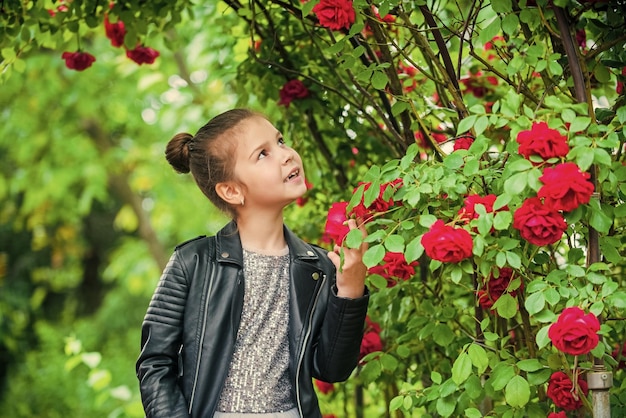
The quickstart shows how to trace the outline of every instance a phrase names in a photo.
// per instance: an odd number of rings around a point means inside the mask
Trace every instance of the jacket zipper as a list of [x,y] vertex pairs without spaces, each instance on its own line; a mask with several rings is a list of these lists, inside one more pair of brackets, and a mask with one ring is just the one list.
[[216,269],[212,262],[210,280],[205,304],[205,308],[202,323],[202,331],[200,339],[194,379],[188,413],[191,415],[198,381],[198,378],[202,353],[202,348],[207,324],[208,308],[212,286],[214,282],[214,278],[216,273]]
[[324,274],[322,274],[322,280],[319,289],[315,297],[314,303],[311,309],[308,319],[307,327],[299,355],[297,366],[296,379],[295,386],[296,384],[296,393],[298,409],[301,417],[303,416],[302,411],[299,380],[301,369],[302,364],[304,357],[305,348],[311,333],[313,315],[319,300],[320,294],[326,280],[327,276]]

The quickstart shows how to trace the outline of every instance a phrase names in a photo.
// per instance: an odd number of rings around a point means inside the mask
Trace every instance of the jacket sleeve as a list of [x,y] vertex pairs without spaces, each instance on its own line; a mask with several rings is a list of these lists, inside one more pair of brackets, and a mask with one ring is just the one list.
[[143,405],[147,418],[189,418],[187,403],[178,384],[179,369],[178,364],[179,352],[182,345],[183,321],[184,310],[188,292],[187,276],[177,250],[172,256],[165,268],[150,302],[142,325],[141,338],[141,352],[136,364],[136,371],[140,384],[140,391]]
[[326,313],[322,326],[316,354],[313,372],[315,378],[329,383],[343,381],[348,378],[356,366],[358,361],[369,297],[369,293],[366,287],[364,296],[356,299],[338,298],[336,286],[334,284],[330,290]]

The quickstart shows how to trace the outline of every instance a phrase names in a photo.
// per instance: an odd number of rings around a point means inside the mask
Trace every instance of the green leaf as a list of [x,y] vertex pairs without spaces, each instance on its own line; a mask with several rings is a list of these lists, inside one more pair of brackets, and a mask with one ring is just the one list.
[[438,385],[441,384],[442,380],[442,378],[441,374],[433,370],[430,375],[432,382]]
[[384,244],[387,250],[391,252],[396,252],[403,253],[405,248],[404,238],[399,235],[390,235],[385,239]]
[[594,163],[599,164],[598,165],[610,167],[612,164],[612,160],[611,155],[604,149],[600,148],[596,148],[593,150],[594,162]]
[[519,30],[519,20],[516,14],[510,13],[503,19],[502,23],[502,27],[503,31],[507,34],[512,35],[516,34]]
[[471,115],[461,120],[458,126],[457,131],[457,135],[460,135],[465,133],[471,130],[478,116],[479,115]]
[[617,309],[626,309],[626,292],[622,291],[617,291],[607,297],[607,301],[608,305],[612,306]]
[[472,362],[469,356],[466,352],[462,352],[459,356],[455,361],[452,368],[452,379],[458,386],[462,383],[469,377],[472,372]]
[[529,160],[522,158],[511,161],[507,166],[506,166],[508,170],[515,172],[527,171],[533,168],[533,165]]
[[470,418],[482,418],[483,416],[481,412],[478,409],[474,408],[468,408],[464,410],[465,417]]
[[512,223],[512,216],[511,212],[507,211],[500,211],[495,214],[493,222],[493,226],[496,230],[501,231],[508,229]]
[[444,323],[439,323],[434,327],[433,334],[433,340],[439,345],[443,347],[447,347],[456,337],[452,330]]
[[474,123],[474,128],[476,136],[480,135],[481,134],[485,131],[489,124],[489,120],[487,116],[483,115],[477,118],[475,125]]
[[436,222],[437,218],[433,215],[428,214],[424,214],[419,217],[419,223],[420,225],[425,227],[430,228],[430,226]]
[[437,412],[443,417],[447,417],[451,416],[454,412],[456,405],[456,401],[453,397],[449,397],[443,398],[441,397],[437,399],[436,406]]
[[403,404],[404,398],[404,396],[400,395],[395,397],[390,401],[389,408],[390,411],[395,411],[401,408]]
[[588,127],[591,122],[591,118],[589,117],[578,116],[572,121],[570,126],[569,128],[570,132],[578,132],[583,131]]
[[387,353],[383,353],[380,357],[381,365],[383,370],[391,372],[395,371],[398,365],[398,360],[392,355]]
[[525,300],[524,305],[529,314],[533,315],[539,312],[544,309],[545,305],[545,298],[542,292],[537,292],[529,295]]
[[516,374],[514,366],[508,363],[500,362],[493,369],[490,377],[487,381],[490,383],[494,390],[499,391],[503,389],[511,380]]
[[518,307],[516,299],[509,294],[505,293],[500,296],[496,302],[494,303],[493,308],[497,310],[498,315],[504,318],[508,319],[512,318],[516,315],[518,311]]
[[372,77],[372,86],[376,89],[381,90],[385,89],[389,81],[389,80],[387,76],[384,72],[379,71],[375,71]]
[[363,241],[363,233],[358,229],[352,229],[347,234],[345,239],[345,243],[348,248],[359,248]]
[[475,344],[471,344],[468,348],[468,354],[471,360],[473,365],[477,368],[477,372],[480,374],[484,373],[487,368],[489,363],[489,359],[486,352],[484,348],[479,345]]
[[506,385],[505,392],[505,399],[508,404],[513,407],[517,408],[522,407],[528,403],[530,399],[530,387],[527,381],[522,376],[517,375],[512,378],[510,382]]
[[549,337],[548,336],[548,331],[550,327],[552,324],[545,326],[538,331],[536,335],[536,342],[539,349],[540,349],[546,346],[551,342]]
[[626,105],[624,105],[619,108],[618,108],[616,113],[618,118],[618,121],[622,124],[626,124]]
[[504,186],[507,194],[516,195],[520,195],[525,189],[528,183],[528,176],[527,172],[520,172],[515,174],[514,174],[505,181]]
[[606,235],[609,231],[614,221],[607,215],[603,211],[592,208],[590,217],[589,222],[592,227],[599,232]]
[[369,284],[370,285],[377,289],[384,289],[388,287],[388,283],[386,279],[380,275],[376,274],[373,274],[368,276]]
[[531,372],[539,370],[543,368],[544,366],[540,363],[538,359],[526,359],[524,360],[518,361],[516,365],[519,369],[524,371]]
[[515,252],[507,251],[506,254],[507,263],[513,268],[518,270],[521,266],[521,260],[520,256],[516,253]]
[[512,5],[511,0],[498,0],[500,1],[493,2],[492,1],[491,6],[494,12],[501,14],[506,14],[511,12],[512,10]]
[[405,252],[405,258],[408,263],[410,263],[420,258],[423,253],[424,249],[421,244],[420,235],[412,240],[406,245]]
[[364,253],[363,258],[363,262],[368,269],[379,264],[383,259],[386,253],[385,249],[382,244],[378,244],[368,248],[368,250]]
[[482,28],[482,31],[478,31],[480,41],[483,45],[489,42],[496,36],[500,33],[501,29],[501,22],[500,18],[496,16],[486,27]]
[[457,265],[453,265],[451,271],[450,270],[451,279],[453,283],[458,284],[460,283],[463,276],[463,271],[461,267]]

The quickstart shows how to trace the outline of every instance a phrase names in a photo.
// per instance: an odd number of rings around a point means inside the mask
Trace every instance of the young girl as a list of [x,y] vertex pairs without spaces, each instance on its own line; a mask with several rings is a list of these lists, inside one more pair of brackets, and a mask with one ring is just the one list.
[[[185,417],[250,417],[301,418],[322,417],[311,378],[332,382],[347,380],[357,363],[369,296],[364,284],[366,269],[361,259],[367,245],[354,249],[335,247],[333,252],[327,252],[300,239],[283,224],[283,208],[306,192],[302,161],[298,153],[285,144],[282,134],[264,117],[250,110],[234,109],[213,118],[193,136],[185,133],[176,135],[167,145],[166,158],[179,173],[191,172],[199,188],[219,208],[234,219],[214,236],[196,238],[177,247],[162,275],[142,325],[141,353],[136,366],[146,417]],[[357,228],[355,220],[348,220],[349,229]],[[344,257],[340,266],[340,249]]]

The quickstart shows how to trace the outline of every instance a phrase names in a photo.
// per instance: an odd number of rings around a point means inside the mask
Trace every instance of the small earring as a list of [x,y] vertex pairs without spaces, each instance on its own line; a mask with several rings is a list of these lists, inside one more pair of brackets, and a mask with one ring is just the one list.
[[244,206],[244,199],[242,196],[241,201],[241,206]]

